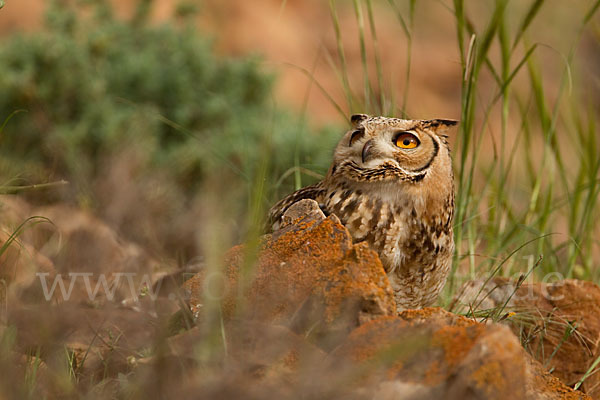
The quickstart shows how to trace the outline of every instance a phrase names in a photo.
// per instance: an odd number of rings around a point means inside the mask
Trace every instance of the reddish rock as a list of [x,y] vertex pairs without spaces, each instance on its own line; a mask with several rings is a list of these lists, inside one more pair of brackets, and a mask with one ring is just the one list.
[[[395,314],[395,307],[392,290],[378,256],[364,243],[353,244],[349,233],[334,215],[324,218],[315,201],[307,201],[315,204],[308,206],[305,201],[289,209],[285,218],[287,224],[273,234],[262,238],[256,262],[248,264],[249,247],[237,246],[228,253],[225,260],[227,286],[223,303],[225,316],[231,317],[235,314],[264,321],[272,321],[292,328],[297,332],[311,332],[346,333],[352,328],[377,316]],[[190,303],[195,310],[201,309],[207,300],[206,295],[215,292],[209,283],[208,272],[202,272],[184,285],[191,291]],[[242,279],[241,271],[247,271],[242,276],[252,276],[251,280]],[[297,207],[301,207],[303,211],[298,213]]]
[[[521,339],[526,349],[543,365],[566,384],[572,386],[579,382],[600,354],[598,345],[600,336],[600,287],[591,282],[568,279],[551,284],[537,283],[520,285],[505,278],[494,278],[488,282],[480,281],[471,281],[463,286],[460,296],[454,301],[455,309],[465,312],[469,309],[486,314],[493,312],[491,319],[502,319]],[[587,376],[580,389],[595,398],[600,398],[600,376],[596,373]]]
[[[382,317],[363,325],[352,332],[348,338],[334,354],[337,358],[353,364],[371,366],[362,376],[364,382],[380,382],[374,398],[400,398],[491,399],[585,399],[586,395],[574,391],[542,372],[540,368],[521,347],[517,339],[508,328],[500,325],[484,325],[439,309],[426,309],[401,313],[397,317]],[[414,396],[406,396],[408,389]]]

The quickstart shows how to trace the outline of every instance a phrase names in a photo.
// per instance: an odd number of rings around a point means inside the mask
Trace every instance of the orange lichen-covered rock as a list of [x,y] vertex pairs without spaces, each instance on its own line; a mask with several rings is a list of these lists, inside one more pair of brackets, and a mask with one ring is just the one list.
[[[567,385],[571,386],[576,384],[600,355],[599,343],[600,331],[600,287],[591,282],[568,279],[553,283],[536,283],[519,285],[515,282],[505,278],[498,277],[488,281],[472,281],[465,284],[454,302],[457,309],[461,306],[475,310],[487,310],[502,309],[501,315],[513,311],[512,317],[503,320],[515,333],[521,335],[528,351]],[[581,389],[595,398],[600,398],[600,376],[590,373],[583,382]]]
[[[236,246],[226,256],[226,282],[222,301],[225,317],[242,314],[246,318],[274,321],[291,327],[296,332],[309,332],[317,334],[326,330],[329,336],[334,337],[336,332],[345,334],[354,327],[377,316],[395,314],[395,306],[392,290],[378,256],[363,243],[353,244],[349,233],[335,216],[324,217],[313,200],[315,209],[305,202],[291,207],[286,214],[284,226],[272,235],[263,236],[256,259],[249,263],[248,246]],[[209,281],[212,277],[209,272],[203,271],[184,285],[191,292],[190,303],[193,309],[200,310],[215,290]],[[302,213],[297,212],[296,207],[305,207]]]
[[[397,317],[382,317],[361,326],[353,331],[342,345],[334,353],[337,362],[376,366],[363,375],[364,380],[381,380],[380,389],[385,391],[385,398],[395,398],[392,394],[395,387],[405,389],[407,382],[417,386],[419,394],[416,398],[505,399],[536,399],[587,398],[584,394],[572,390],[547,376],[521,347],[517,339],[508,328],[501,325],[483,325],[437,308],[402,313]],[[403,392],[397,392],[396,397],[402,398]],[[389,385],[393,381],[398,385]]]

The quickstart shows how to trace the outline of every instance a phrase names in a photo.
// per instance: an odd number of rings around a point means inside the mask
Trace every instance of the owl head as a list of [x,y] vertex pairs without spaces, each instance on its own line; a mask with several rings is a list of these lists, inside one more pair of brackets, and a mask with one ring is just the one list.
[[422,181],[428,174],[432,175],[434,171],[447,170],[451,175],[451,160],[446,136],[442,134],[449,128],[457,124],[455,120],[438,119],[428,120],[410,120],[382,117],[373,117],[363,114],[358,114],[351,117],[352,129],[343,136],[336,148],[331,173],[357,182],[374,181],[380,182],[384,181],[416,183]]

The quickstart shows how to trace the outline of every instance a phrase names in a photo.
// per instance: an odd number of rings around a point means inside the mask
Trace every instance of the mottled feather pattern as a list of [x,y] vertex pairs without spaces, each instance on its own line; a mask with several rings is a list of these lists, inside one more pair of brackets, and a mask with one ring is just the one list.
[[271,229],[275,230],[279,227],[279,223],[283,215],[292,204],[304,199],[311,199],[317,201],[317,203],[321,203],[321,198],[325,192],[322,181],[313,185],[302,188],[293,193],[281,200],[272,207],[269,213],[269,217],[268,219]]
[[[373,117],[360,114],[352,117],[353,128],[343,136],[336,148],[332,165],[325,179],[317,184],[296,191],[273,206],[270,213],[273,229],[277,229],[279,221],[287,208],[299,200],[308,198],[316,200],[326,214],[335,214],[350,232],[355,242],[366,241],[379,255],[395,293],[398,310],[425,307],[434,303],[446,280],[454,248],[452,227],[454,203],[454,188],[450,154],[447,137],[441,133],[457,122],[449,120],[406,120],[394,118]],[[411,139],[407,143],[397,142],[399,134]]]

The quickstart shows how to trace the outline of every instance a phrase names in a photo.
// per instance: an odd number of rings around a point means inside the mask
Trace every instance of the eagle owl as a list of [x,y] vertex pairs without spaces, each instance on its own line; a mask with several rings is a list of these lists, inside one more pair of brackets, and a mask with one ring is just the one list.
[[451,157],[447,137],[443,133],[458,122],[444,119],[422,120],[407,120],[358,114],[351,117],[353,128],[343,136],[335,150],[332,164],[326,177],[319,183],[300,189],[278,202],[270,211],[270,221],[275,230],[288,207],[302,199],[314,199],[326,215],[335,214],[347,228],[355,242],[365,241],[378,253],[394,291],[398,310],[426,307],[435,302],[446,281],[454,248],[453,231],[454,187]]

